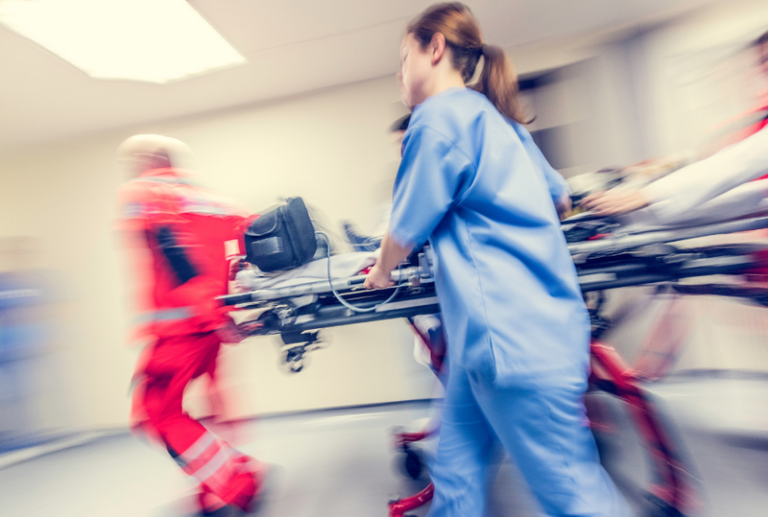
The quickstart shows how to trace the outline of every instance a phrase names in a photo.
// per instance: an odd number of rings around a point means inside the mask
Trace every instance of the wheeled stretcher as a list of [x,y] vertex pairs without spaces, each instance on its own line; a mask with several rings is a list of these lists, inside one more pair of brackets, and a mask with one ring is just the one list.
[[[302,369],[304,355],[316,346],[319,330],[330,327],[405,317],[413,324],[413,317],[440,312],[428,249],[413,254],[393,275],[394,287],[370,291],[362,289],[367,269],[375,256],[361,261],[357,271],[344,277],[332,274],[331,262],[337,257],[322,259],[304,267],[314,270],[304,277],[294,274],[284,280],[274,277],[251,282],[251,289],[221,297],[222,303],[252,312],[253,316],[241,321],[240,326],[252,335],[280,334],[285,345],[284,358],[294,372]],[[618,221],[594,217],[586,214],[564,221],[563,227],[576,268],[580,285],[585,295],[610,289],[675,281],[686,278],[720,275],[739,276],[765,265],[768,244],[697,245],[697,238],[768,228],[768,216],[756,215],[740,219],[679,228],[652,228],[636,226],[630,231]],[[645,395],[633,370],[626,366],[614,349],[598,341],[606,326],[600,315],[602,296],[597,296],[598,303],[590,308],[593,324],[591,388],[609,392],[625,402],[646,446],[655,478],[648,495],[656,516],[680,516],[696,507],[696,498],[687,469],[663,421]],[[431,485],[414,496],[389,502],[389,517],[399,517],[431,500],[433,489]],[[768,300],[768,287],[753,286],[742,292],[733,287],[718,285],[707,291],[713,294],[747,295],[758,301]],[[397,434],[395,443],[407,455],[411,444],[424,438],[433,431]],[[706,293],[705,287],[683,286],[679,292]],[[244,279],[249,268],[241,262],[238,274]],[[429,348],[431,344],[423,333],[417,332]]]
[[[280,334],[287,343],[312,342],[315,338],[311,332],[330,327],[438,313],[439,307],[428,248],[415,253],[392,276],[393,288],[366,291],[363,286],[367,269],[375,260],[375,254],[360,254],[357,274],[340,277],[333,275],[332,263],[340,259],[336,256],[318,260],[302,267],[308,270],[304,276],[293,271],[283,282],[279,275],[239,283],[253,289],[220,297],[222,303],[237,309],[260,309],[255,318],[240,323],[252,335]],[[768,228],[768,215],[685,228],[648,231],[624,232],[618,222],[584,215],[564,221],[563,226],[576,267],[580,285],[583,293],[713,275],[742,275],[764,265],[768,244],[691,245],[684,242],[703,237]],[[242,258],[235,276],[238,280],[248,267]]]

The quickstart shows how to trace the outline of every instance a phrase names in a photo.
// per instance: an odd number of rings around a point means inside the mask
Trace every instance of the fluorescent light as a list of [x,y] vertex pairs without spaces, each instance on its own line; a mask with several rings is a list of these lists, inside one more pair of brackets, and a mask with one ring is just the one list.
[[193,8],[184,0],[0,0],[0,23],[37,43],[93,77],[101,79],[125,79],[161,83],[177,80],[245,62],[244,58]]

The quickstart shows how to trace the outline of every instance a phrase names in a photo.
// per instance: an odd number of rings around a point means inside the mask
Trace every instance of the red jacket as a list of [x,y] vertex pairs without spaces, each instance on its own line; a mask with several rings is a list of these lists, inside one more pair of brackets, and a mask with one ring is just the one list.
[[[140,336],[153,335],[159,337],[212,331],[221,326],[227,317],[214,298],[227,293],[227,252],[224,245],[228,241],[240,242],[239,229],[245,218],[245,213],[227,199],[205,188],[195,184],[193,176],[180,170],[169,168],[147,171],[121,187],[119,194],[121,209],[119,224],[128,241],[129,249],[132,253],[131,268],[137,275],[140,313],[137,331]],[[157,235],[161,228],[170,229],[198,276],[181,284],[168,259],[159,245]],[[236,247],[231,252],[238,253]]]

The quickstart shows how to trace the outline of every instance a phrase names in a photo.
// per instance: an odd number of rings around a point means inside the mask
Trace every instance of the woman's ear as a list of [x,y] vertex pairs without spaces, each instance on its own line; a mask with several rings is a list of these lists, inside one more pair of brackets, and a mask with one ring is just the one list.
[[437,65],[441,60],[445,54],[446,47],[446,43],[445,36],[441,33],[438,32],[434,34],[431,42],[429,48],[432,54],[431,58],[431,62],[432,66]]

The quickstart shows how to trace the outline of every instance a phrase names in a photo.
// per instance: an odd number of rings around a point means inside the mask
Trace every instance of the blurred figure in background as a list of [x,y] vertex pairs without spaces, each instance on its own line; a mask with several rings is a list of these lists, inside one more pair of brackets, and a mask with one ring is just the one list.
[[[723,221],[746,215],[752,210],[761,209],[764,198],[768,196],[768,132],[768,99],[763,95],[758,107],[741,117],[751,122],[731,136],[732,144],[708,157],[669,174],[641,188],[616,189],[592,194],[585,199],[581,206],[603,215],[619,215],[644,209],[636,214],[638,221],[646,220],[653,224],[674,226],[678,224],[692,225]],[[701,306],[690,307],[692,302],[678,295],[654,293],[653,299],[662,303],[661,318],[651,337],[642,344],[633,368],[648,379],[654,379],[667,374],[671,370],[690,334],[696,330],[696,320],[706,321]],[[750,47],[762,78],[768,79],[768,32],[764,32]],[[765,281],[768,267],[761,265],[750,272],[746,280]],[[747,233],[746,239],[765,237],[765,229]],[[764,251],[756,251],[761,264],[768,264],[768,257]],[[729,343],[728,356],[735,356],[738,341]],[[733,321],[721,307],[718,316],[727,322]],[[706,349],[700,339],[696,349]],[[622,219],[632,220],[633,215]],[[710,366],[720,368],[720,363]]]
[[[626,213],[649,206],[660,221],[671,220],[717,197],[746,182],[763,177],[768,171],[768,102],[754,111],[760,114],[759,120],[750,127],[744,139],[725,148],[705,159],[683,168],[639,190],[628,190],[601,192],[591,195],[584,200],[583,206],[600,214],[607,215]],[[764,77],[768,80],[768,30],[753,43],[757,62]]]
[[192,380],[205,375],[213,378],[221,342],[236,343],[242,339],[231,319],[216,303],[214,298],[227,292],[227,241],[232,246],[239,241],[238,229],[244,220],[243,213],[228,200],[196,184],[191,174],[173,166],[191,153],[181,141],[158,135],[137,135],[124,141],[118,149],[118,160],[132,178],[119,191],[121,210],[120,225],[132,252],[144,252],[144,259],[133,266],[144,278],[137,279],[146,287],[141,300],[144,310],[141,334],[152,339],[137,367],[133,403],[133,426],[160,440],[184,471],[200,483],[199,504],[203,515],[228,515],[239,510],[249,511],[256,502],[262,480],[262,469],[253,459],[235,450],[182,410],[183,391]]
[[47,280],[49,276],[34,267],[34,241],[28,237],[10,237],[0,240],[0,452],[38,444],[40,427],[35,416],[37,403],[36,394],[40,390],[42,361],[50,333],[50,318],[45,305],[53,300],[50,294],[52,287]]
[[750,43],[748,47],[730,58],[743,68],[745,60],[748,63],[746,73],[734,74],[738,77],[744,76],[739,92],[750,104],[748,109],[716,125],[714,129],[725,128],[725,136],[706,146],[701,158],[711,155],[727,146],[738,142],[754,134],[768,125],[768,30],[758,38]]
[[[346,237],[353,246],[355,251],[374,251],[379,248],[384,235],[386,233],[392,208],[391,198],[387,196],[384,201],[377,209],[379,213],[378,222],[377,226],[372,235],[364,235],[359,233],[352,223],[347,221],[343,223],[343,227]],[[397,148],[398,157],[401,153],[402,142],[410,120],[411,114],[408,114],[395,121],[390,128],[394,138],[394,143]],[[390,191],[394,183],[394,177],[386,176],[384,188]]]

